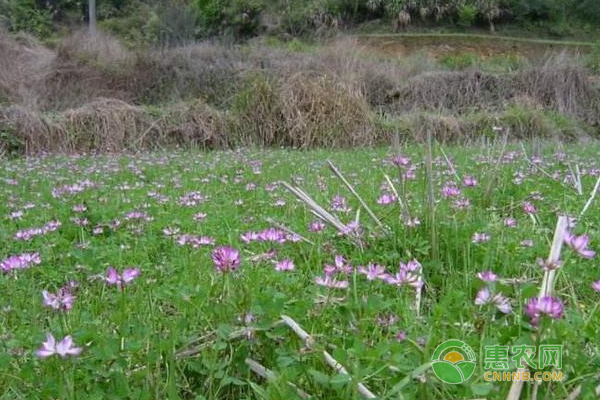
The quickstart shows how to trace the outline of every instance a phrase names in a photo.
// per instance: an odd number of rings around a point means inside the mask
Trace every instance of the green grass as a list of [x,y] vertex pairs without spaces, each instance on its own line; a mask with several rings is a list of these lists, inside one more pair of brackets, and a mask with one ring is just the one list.
[[[583,171],[584,196],[530,167],[517,146],[510,149],[515,159],[494,167],[500,148],[444,148],[461,179],[468,174],[480,181],[476,187],[464,187],[449,170],[439,147],[433,146],[435,218],[427,213],[424,150],[416,145],[402,150],[414,164],[415,179],[395,183],[409,206],[410,216],[420,218],[421,226],[407,228],[397,205],[376,205],[385,173],[395,180],[399,169],[390,163],[391,149],[298,152],[294,151],[177,152],[111,156],[56,156],[5,161],[0,164],[1,176],[18,182],[0,181],[0,216],[22,209],[22,219],[4,218],[0,230],[3,248],[0,260],[12,255],[38,251],[42,265],[1,274],[0,340],[0,399],[294,399],[288,380],[319,399],[360,398],[353,383],[324,364],[321,350],[327,350],[357,379],[381,397],[412,399],[457,398],[505,399],[510,384],[484,382],[483,345],[530,343],[537,334],[543,342],[564,344],[563,382],[540,385],[538,398],[564,398],[580,383],[588,393],[599,383],[592,377],[599,370],[600,296],[590,285],[600,278],[597,259],[583,259],[568,248],[563,251],[564,266],[559,270],[555,293],[565,304],[565,317],[533,328],[522,311],[527,297],[536,296],[543,274],[535,258],[546,257],[558,212],[578,216],[596,180],[598,145],[566,147],[567,159]],[[306,228],[316,218],[277,182],[295,182],[327,209],[334,194],[345,196],[351,212],[334,212],[345,224],[355,219],[360,204],[326,166],[327,158],[333,161],[392,233],[384,237],[364,210],[359,213],[364,232],[362,249],[329,226],[320,234]],[[400,261],[420,260],[425,283],[419,316],[413,308],[416,291],[410,287],[399,288],[354,272],[347,276],[349,289],[326,289],[314,283],[338,253],[354,266],[378,263],[395,273]],[[473,377],[463,385],[446,385],[424,366],[439,343],[451,338],[465,340],[476,352],[478,365]],[[218,274],[210,257],[214,246],[184,247],[162,232],[167,227],[179,229],[179,233],[211,236],[218,246],[229,245],[241,251],[241,268],[230,274]],[[507,315],[473,304],[477,291],[485,285],[474,275],[490,269],[503,278],[521,278],[521,284],[503,283],[496,288],[510,299],[514,311]],[[265,219],[270,217],[313,242],[244,243],[239,235],[271,226]],[[79,357],[38,359],[34,354],[49,331],[59,339],[70,334],[84,350]],[[79,282],[73,309],[62,313],[43,306],[42,290],[55,291],[70,280]],[[141,276],[121,291],[101,280],[110,264],[120,270],[128,266],[140,266]],[[574,231],[590,234],[590,248],[598,250],[600,213],[596,202]],[[440,194],[443,184],[454,179],[472,207],[461,211]],[[26,241],[14,240],[16,231],[43,225],[53,219],[63,223],[59,229]],[[283,313],[290,316],[315,338],[313,348],[307,348],[279,319]],[[544,148],[543,169],[564,178],[569,166],[555,159],[555,145]],[[279,375],[269,383],[250,372],[244,361],[249,356]],[[52,196],[53,189],[88,179],[95,184],[78,193]],[[275,249],[275,260],[293,259],[296,271],[277,272],[272,261],[258,258]],[[206,199],[189,208],[180,204],[181,195],[199,191]],[[142,222],[126,221],[125,213],[142,210],[154,219]],[[93,228],[116,220],[121,220],[121,226],[94,235]],[[524,214],[521,204],[532,200],[538,211],[534,217]],[[487,232],[491,238],[487,243],[473,244],[474,232]],[[503,218],[515,217],[517,228],[504,227]],[[388,326],[377,321],[392,314],[397,320]],[[208,214],[202,223],[192,218],[199,211]],[[79,215],[72,210],[79,203],[88,209]],[[76,225],[74,217],[88,219],[88,226]],[[526,384],[523,398],[531,398],[532,385]],[[237,334],[246,327],[258,328],[248,335]],[[534,241],[532,248],[519,245],[526,238]],[[513,182],[517,172],[524,176],[521,185]],[[408,338],[399,342],[395,336],[403,330]],[[182,358],[181,353],[193,350],[195,355]],[[530,199],[538,191],[542,198]]]
[[516,36],[482,34],[468,33],[446,32],[431,32],[427,33],[373,33],[357,34],[358,37],[406,38],[413,39],[442,39],[446,38],[459,39],[474,42],[488,41],[492,42],[497,41],[504,41],[531,44],[552,45],[570,47],[593,47],[595,42],[590,41],[572,40],[538,39]]

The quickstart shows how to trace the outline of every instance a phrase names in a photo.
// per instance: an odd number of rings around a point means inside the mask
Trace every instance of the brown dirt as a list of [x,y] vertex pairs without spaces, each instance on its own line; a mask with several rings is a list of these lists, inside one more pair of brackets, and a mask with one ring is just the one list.
[[554,42],[534,42],[466,37],[446,36],[410,36],[394,35],[370,36],[358,36],[358,41],[368,52],[372,52],[377,55],[395,58],[400,58],[419,53],[438,59],[447,56],[454,56],[467,53],[471,53],[485,58],[503,55],[518,56],[529,59],[538,59],[550,53],[565,51],[576,53],[584,53],[589,50],[589,46],[573,44],[562,44]]

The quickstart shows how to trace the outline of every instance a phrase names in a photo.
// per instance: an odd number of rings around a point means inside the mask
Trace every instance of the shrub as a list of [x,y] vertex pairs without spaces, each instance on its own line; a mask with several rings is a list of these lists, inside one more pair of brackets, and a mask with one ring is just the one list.
[[21,31],[29,32],[41,37],[44,36],[48,36],[52,30],[52,14],[47,10],[38,8],[34,0],[10,0],[5,7],[7,11],[9,29],[16,32]]
[[475,21],[477,17],[477,9],[473,5],[467,4],[462,4],[458,9],[458,21],[459,25],[466,27],[470,27]]

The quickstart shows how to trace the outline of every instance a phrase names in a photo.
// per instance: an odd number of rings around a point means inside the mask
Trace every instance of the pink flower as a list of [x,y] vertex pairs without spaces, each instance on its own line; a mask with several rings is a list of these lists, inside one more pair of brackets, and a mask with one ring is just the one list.
[[600,292],[600,280],[598,281],[593,282],[591,286],[592,286],[592,289],[598,292]]
[[215,249],[212,253],[212,259],[214,264],[217,271],[223,273],[234,271],[238,269],[240,265],[240,258],[239,251],[230,247],[222,246]]
[[381,266],[381,265],[369,263],[367,267],[358,267],[358,272],[367,276],[367,280],[371,281],[377,279],[383,279],[385,275],[385,267]]
[[312,222],[309,227],[309,231],[314,232],[320,232],[324,230],[325,226],[326,225],[322,222],[317,220]]
[[406,340],[407,336],[406,332],[404,331],[400,331],[395,335],[395,339],[399,342],[403,342],[402,341]]
[[523,211],[528,214],[535,214],[537,211],[534,205],[530,202],[524,202],[522,206]]
[[124,269],[120,276],[114,267],[108,267],[106,275],[105,282],[110,285],[116,285],[120,289],[123,284],[127,285],[137,278],[140,274],[140,268],[134,268]]
[[421,288],[424,284],[419,275],[408,271],[403,269],[394,275],[386,274],[383,279],[390,285],[402,286],[406,284],[415,288]]
[[472,240],[473,243],[479,243],[488,242],[490,238],[489,234],[485,233],[474,233]]
[[448,182],[442,189],[442,196],[446,198],[455,197],[459,195],[460,191],[452,182]]
[[493,282],[497,280],[498,276],[494,273],[491,271],[485,271],[477,273],[477,277],[481,280],[485,282]]
[[199,213],[194,214],[193,218],[194,220],[199,222],[204,220],[206,218],[207,214],[203,212],[199,212]]
[[331,275],[326,273],[323,277],[320,276],[315,279],[316,284],[329,288],[344,289],[348,288],[349,282],[345,280],[338,280]]
[[406,167],[410,166],[410,158],[400,154],[399,154],[391,158],[392,163],[398,167]]
[[398,200],[397,199],[395,195],[384,193],[386,194],[381,195],[377,201],[377,204],[384,205],[388,205],[393,203]]
[[464,186],[470,187],[477,186],[477,180],[471,176],[467,175],[468,176],[464,176],[463,181]]
[[515,218],[509,217],[504,219],[504,224],[505,226],[513,228],[517,226],[517,222]]
[[24,253],[20,255],[14,255],[9,257],[1,262],[0,263],[0,270],[3,272],[9,272],[16,269],[25,269],[29,268],[33,265],[38,265],[41,263],[41,259],[39,253]]
[[288,259],[285,259],[280,261],[276,264],[275,269],[277,271],[290,271],[295,270],[295,266],[292,260]]
[[351,210],[347,204],[346,200],[343,196],[337,195],[335,196],[334,196],[331,202],[331,209],[335,211],[345,212],[349,212]]
[[567,245],[574,250],[581,256],[589,259],[595,257],[595,251],[587,248],[589,241],[589,237],[586,233],[580,236],[576,236],[571,233],[567,233],[564,240]]
[[45,290],[42,292],[43,298],[43,304],[53,309],[58,310],[68,311],[72,308],[75,297],[71,293],[68,288],[64,287],[59,289],[56,294],[51,293]]
[[533,240],[529,239],[525,239],[520,242],[520,245],[523,247],[533,247],[534,245],[534,244]]
[[558,319],[563,316],[564,308],[563,303],[557,298],[550,296],[545,296],[540,298],[536,297],[530,298],[526,305],[525,312],[531,319],[532,325],[537,325],[542,315],[547,315],[554,319]]
[[481,306],[488,304],[494,304],[498,310],[505,314],[511,313],[512,308],[509,299],[499,293],[492,295],[488,287],[485,287],[478,292],[475,300],[475,304]]
[[37,356],[41,358],[46,358],[56,354],[63,358],[70,356],[77,356],[82,352],[82,348],[75,347],[71,336],[69,335],[65,337],[59,342],[57,344],[56,340],[52,334],[48,333],[46,337],[46,341],[42,343],[41,347],[36,353]]

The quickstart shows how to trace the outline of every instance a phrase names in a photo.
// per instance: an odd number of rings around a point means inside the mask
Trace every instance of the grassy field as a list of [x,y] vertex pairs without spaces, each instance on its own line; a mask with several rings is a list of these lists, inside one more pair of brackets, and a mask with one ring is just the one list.
[[[511,383],[485,381],[484,345],[563,344],[563,382],[525,383],[521,399],[564,399],[578,389],[582,398],[593,398],[598,383],[600,330],[600,269],[589,249],[598,249],[600,214],[597,200],[569,229],[576,235],[589,235],[589,246],[571,239],[563,249],[553,294],[565,309],[531,314],[528,302],[539,293],[544,271],[536,259],[548,257],[558,215],[580,216],[600,174],[597,144],[564,148],[532,146],[505,148],[499,144],[483,148],[433,147],[431,164],[422,147],[391,149],[340,151],[256,151],[148,153],[133,155],[28,158],[1,162],[0,201],[2,254],[0,330],[0,399],[289,399],[298,396],[290,383],[318,399],[362,398],[366,388],[382,399],[506,398]],[[449,338],[463,340],[473,348],[478,362],[473,376],[460,386],[443,383],[431,369],[431,356],[438,345]],[[321,222],[285,188],[282,181],[301,188],[343,224],[343,235],[330,224]],[[372,211],[381,227],[329,167],[325,160],[331,160]],[[311,335],[301,339],[281,317],[286,314]],[[333,369],[325,362],[324,351],[344,366],[349,376]],[[251,371],[257,362],[273,373],[267,381]],[[48,342],[47,333],[59,340],[72,335],[59,345]]]

